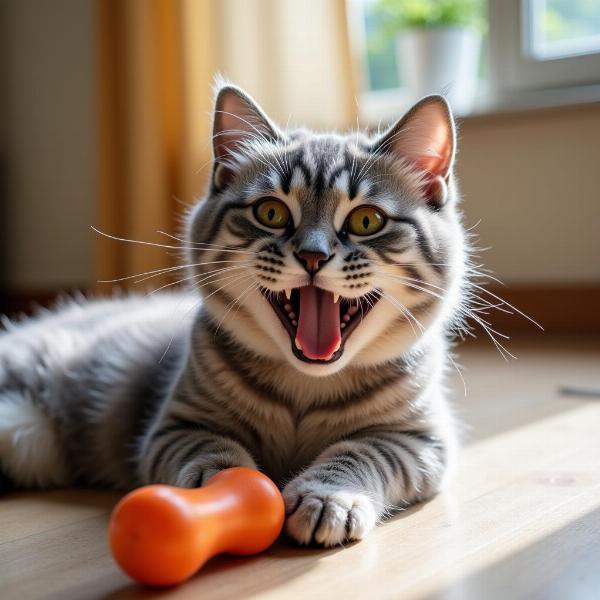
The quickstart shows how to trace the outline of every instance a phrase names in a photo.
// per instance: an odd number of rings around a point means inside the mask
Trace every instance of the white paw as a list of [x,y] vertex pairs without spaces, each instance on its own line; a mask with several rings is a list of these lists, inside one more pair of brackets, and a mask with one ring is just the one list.
[[337,545],[345,541],[360,540],[374,527],[377,521],[377,513],[372,502],[367,495],[358,491],[298,480],[294,480],[287,485],[283,491],[286,508],[286,529],[289,535],[302,544],[314,542],[327,546]]

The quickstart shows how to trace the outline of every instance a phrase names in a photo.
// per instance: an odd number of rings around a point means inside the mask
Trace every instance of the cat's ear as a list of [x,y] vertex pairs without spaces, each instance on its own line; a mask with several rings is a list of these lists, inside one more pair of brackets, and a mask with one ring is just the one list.
[[375,151],[389,154],[403,161],[407,161],[423,174],[425,181],[425,192],[428,203],[435,207],[440,207],[445,203],[448,195],[447,183],[453,167],[456,143],[456,132],[451,109],[442,95],[432,95],[424,98],[415,105],[375,143]]
[[255,101],[241,89],[231,84],[225,84],[218,89],[215,102],[213,126],[213,150],[215,163],[213,173],[213,183],[217,189],[222,189],[227,186],[235,174],[237,158],[244,153],[245,145],[254,140],[272,142],[278,140],[281,134]]

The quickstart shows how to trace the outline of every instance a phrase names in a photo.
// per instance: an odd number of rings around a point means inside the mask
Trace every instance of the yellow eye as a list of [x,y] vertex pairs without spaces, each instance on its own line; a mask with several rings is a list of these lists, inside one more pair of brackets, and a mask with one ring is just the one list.
[[348,219],[348,228],[351,233],[356,235],[365,236],[374,234],[381,230],[385,223],[385,218],[383,214],[375,208],[370,206],[364,206],[356,209],[351,213]]
[[280,200],[273,198],[268,198],[259,202],[254,208],[254,213],[257,220],[263,225],[270,228],[279,229],[285,227],[289,222],[291,217],[290,212],[286,205]]

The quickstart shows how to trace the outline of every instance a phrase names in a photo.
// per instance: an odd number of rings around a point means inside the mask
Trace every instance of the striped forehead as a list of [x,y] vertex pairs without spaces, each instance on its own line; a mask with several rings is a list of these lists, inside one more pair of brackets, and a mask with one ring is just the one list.
[[365,195],[369,190],[368,173],[364,168],[371,157],[360,145],[332,136],[306,141],[302,146],[287,153],[283,160],[284,169],[278,169],[271,174],[274,187],[278,187],[287,195],[292,189],[295,195],[301,196],[301,202],[311,202],[317,205],[329,204],[332,197],[346,197],[352,201],[357,197]]

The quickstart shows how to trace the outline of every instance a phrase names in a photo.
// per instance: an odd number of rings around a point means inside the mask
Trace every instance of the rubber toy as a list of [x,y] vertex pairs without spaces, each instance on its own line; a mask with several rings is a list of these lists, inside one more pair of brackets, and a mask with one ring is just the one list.
[[284,520],[284,503],[280,491],[267,476],[255,470],[243,467],[235,467],[218,472],[201,488],[187,489],[164,485],[151,485],[134,490],[122,499],[114,509],[109,526],[109,544],[116,562],[132,578],[147,585],[166,586],[181,583],[193,575],[212,557],[221,553],[249,555],[263,551],[271,545],[280,534]]

